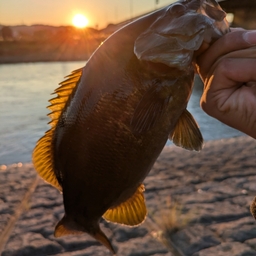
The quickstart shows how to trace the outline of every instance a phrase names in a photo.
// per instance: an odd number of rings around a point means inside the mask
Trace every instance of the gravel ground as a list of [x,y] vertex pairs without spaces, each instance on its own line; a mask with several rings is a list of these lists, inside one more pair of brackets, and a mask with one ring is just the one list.
[[[148,211],[148,216],[145,222],[137,228],[131,228],[102,221],[101,225],[104,231],[110,239],[119,256],[157,255],[162,256],[256,256],[256,223],[250,213],[249,207],[251,202],[256,194],[256,141],[247,136],[206,142],[201,153],[191,152],[172,146],[164,149],[145,181],[146,190],[145,194]],[[15,164],[8,166],[0,166],[0,251],[2,256],[14,256],[31,255],[35,256],[50,255],[66,256],[71,255],[89,255],[94,256],[111,255],[105,248],[88,235],[68,236],[56,239],[53,235],[54,227],[63,214],[62,196],[58,191],[38,178],[32,164]]]

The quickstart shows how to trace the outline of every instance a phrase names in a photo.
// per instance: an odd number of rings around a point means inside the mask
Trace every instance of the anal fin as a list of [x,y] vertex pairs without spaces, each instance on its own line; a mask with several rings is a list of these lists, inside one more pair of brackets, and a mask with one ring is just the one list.
[[147,211],[145,203],[145,201],[143,193],[144,189],[144,185],[142,183],[137,189],[133,196],[131,197],[126,201],[114,208],[107,210],[103,216],[107,221],[109,221],[113,222],[130,226],[134,226],[138,225],[144,221],[146,217]]
[[170,136],[169,134],[169,139],[172,140],[175,145],[182,147],[188,150],[193,150],[200,151],[202,148],[203,142],[203,138],[201,133],[195,120],[188,110],[185,110],[180,117],[175,127],[174,131]]

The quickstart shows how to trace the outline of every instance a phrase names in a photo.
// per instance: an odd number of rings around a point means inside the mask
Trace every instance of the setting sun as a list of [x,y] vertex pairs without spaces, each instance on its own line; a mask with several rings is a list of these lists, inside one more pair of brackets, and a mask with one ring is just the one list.
[[83,15],[81,14],[77,14],[73,17],[72,21],[73,25],[78,28],[83,28],[87,26],[89,22],[87,18]]

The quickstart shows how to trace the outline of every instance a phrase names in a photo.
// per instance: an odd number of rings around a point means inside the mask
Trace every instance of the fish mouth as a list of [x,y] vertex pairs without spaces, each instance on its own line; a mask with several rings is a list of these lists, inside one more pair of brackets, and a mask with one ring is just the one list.
[[142,61],[151,62],[155,63],[159,66],[165,67],[164,70],[176,68],[178,70],[183,70],[187,68],[191,63],[193,56],[194,51],[198,50],[202,44],[204,39],[203,35],[204,33],[204,29],[199,27],[192,33],[180,33],[180,31],[174,31],[169,35],[165,33],[150,33],[145,36],[140,37],[135,41],[134,51],[138,59]]
[[166,8],[164,13],[146,30],[136,39],[134,46],[134,52],[139,60],[148,61],[156,63],[162,63],[170,67],[182,70],[186,70],[188,66],[192,64],[194,52],[198,50],[205,41],[208,45],[229,31],[229,26],[226,18],[226,14],[215,0],[187,0],[185,1],[176,3]]

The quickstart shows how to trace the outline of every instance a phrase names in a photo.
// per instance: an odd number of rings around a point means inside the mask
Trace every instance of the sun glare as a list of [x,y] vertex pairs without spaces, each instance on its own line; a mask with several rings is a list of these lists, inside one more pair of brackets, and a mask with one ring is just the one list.
[[87,26],[89,22],[87,18],[83,15],[81,14],[77,14],[73,17],[72,21],[73,25],[78,28],[83,28]]

